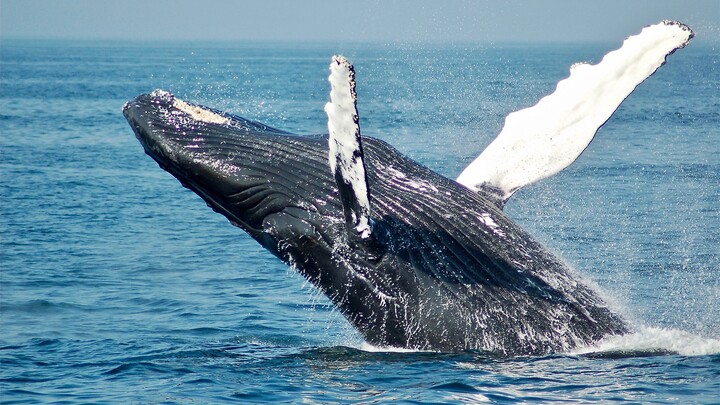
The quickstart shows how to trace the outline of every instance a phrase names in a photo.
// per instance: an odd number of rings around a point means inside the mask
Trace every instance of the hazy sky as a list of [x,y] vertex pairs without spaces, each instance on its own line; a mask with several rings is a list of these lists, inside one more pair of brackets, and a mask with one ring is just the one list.
[[431,1],[427,0],[373,1],[266,0],[248,1],[213,0],[0,0],[0,39],[21,38],[168,40],[212,40],[377,41],[388,42],[405,41],[432,42],[575,41],[595,41],[618,40],[637,32],[644,26],[665,19],[675,19],[690,25],[697,34],[696,41],[720,41],[720,0],[555,0]]

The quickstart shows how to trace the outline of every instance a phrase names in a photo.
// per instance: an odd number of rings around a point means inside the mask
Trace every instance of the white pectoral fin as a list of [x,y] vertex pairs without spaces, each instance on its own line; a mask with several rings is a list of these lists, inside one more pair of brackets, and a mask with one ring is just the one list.
[[352,64],[345,58],[341,56],[334,56],[330,65],[330,75],[328,79],[331,85],[330,102],[326,104],[325,111],[328,117],[329,143],[329,163],[331,171],[336,181],[343,206],[348,231],[362,239],[370,237],[371,232],[369,191],[367,183],[356,102],[355,79],[355,73]]
[[628,37],[620,48],[605,55],[597,65],[577,64],[572,66],[569,77],[559,82],[555,92],[543,98],[534,106],[509,114],[499,135],[457,178],[458,182],[471,189],[481,192],[488,191],[498,199],[500,207],[520,188],[557,173],[574,162],[591,142],[596,132],[609,118],[627,96],[641,83],[665,63],[666,57],[677,49],[685,46],[693,36],[693,32],[685,25],[670,20],[644,28],[638,35]]

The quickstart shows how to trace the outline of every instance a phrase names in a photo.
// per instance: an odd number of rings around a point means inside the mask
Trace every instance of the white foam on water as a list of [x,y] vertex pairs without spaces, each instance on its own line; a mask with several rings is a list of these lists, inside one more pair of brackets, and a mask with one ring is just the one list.
[[[633,333],[605,338],[594,345],[576,349],[566,354],[573,355],[597,354],[606,353],[641,353],[664,352],[676,353],[685,356],[698,356],[720,354],[720,339],[704,337],[683,330],[653,327],[643,327]],[[377,346],[363,341],[358,345],[351,345],[362,351],[376,353],[437,353],[437,351],[383,346]]]
[[720,339],[703,337],[692,333],[680,330],[654,327],[644,327],[631,334],[610,337],[602,340],[591,346],[578,349],[569,353],[574,355],[609,352],[645,352],[660,351],[671,352],[687,356],[709,355],[720,353]]
[[381,353],[436,353],[436,351],[415,349],[394,347],[386,346],[376,346],[364,341],[360,345],[359,349],[366,352]]

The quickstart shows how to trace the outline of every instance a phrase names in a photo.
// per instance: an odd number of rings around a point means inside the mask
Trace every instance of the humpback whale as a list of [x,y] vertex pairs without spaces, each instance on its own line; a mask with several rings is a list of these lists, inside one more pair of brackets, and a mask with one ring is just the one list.
[[666,56],[688,43],[693,31],[680,23],[663,21],[626,40],[621,48],[608,54],[599,64],[573,66],[570,77],[559,83],[556,91],[531,108],[511,114],[498,138],[455,181],[438,174],[407,157],[382,140],[361,135],[354,69],[348,60],[336,55],[330,63],[330,100],[325,107],[328,118],[328,135],[297,135],[221,111],[184,101],[167,91],[158,90],[139,96],[123,106],[123,113],[147,154],[209,205],[320,289],[370,345],[444,351],[479,350],[508,355],[531,355],[565,351],[594,343],[605,337],[627,333],[631,327],[583,279],[504,214],[503,205],[520,188],[562,170],[581,154],[597,131],[635,87],[664,63]]

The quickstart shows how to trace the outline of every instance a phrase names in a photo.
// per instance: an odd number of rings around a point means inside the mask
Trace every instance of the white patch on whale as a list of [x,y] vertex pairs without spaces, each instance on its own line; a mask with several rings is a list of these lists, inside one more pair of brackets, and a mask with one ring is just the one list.
[[208,109],[195,105],[190,104],[178,98],[174,98],[173,106],[189,115],[195,120],[210,123],[224,125],[230,124],[230,119],[222,116]]
[[172,106],[189,116],[194,120],[202,122],[223,125],[228,125],[232,122],[230,119],[214,112],[211,110],[197,105],[188,103],[176,97],[170,92],[161,89],[157,89],[149,94],[153,97],[157,97],[172,100]]
[[489,213],[482,213],[478,218],[479,220],[489,228],[497,235],[501,237],[505,237],[505,234],[493,219]]

